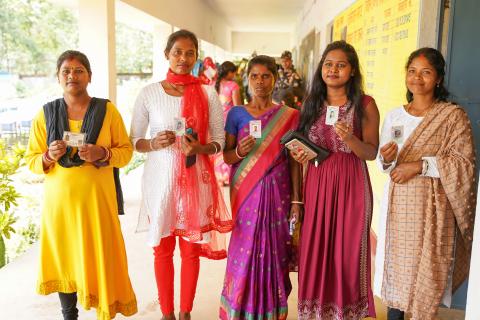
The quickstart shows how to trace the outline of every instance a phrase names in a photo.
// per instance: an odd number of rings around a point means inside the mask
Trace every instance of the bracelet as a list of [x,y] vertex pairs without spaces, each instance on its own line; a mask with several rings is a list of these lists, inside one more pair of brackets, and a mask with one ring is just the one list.
[[48,150],[43,154],[43,158],[47,161],[45,162],[52,163],[56,162],[56,160],[50,157],[48,151]]
[[101,148],[105,151],[105,157],[97,161],[101,162],[106,162],[111,159],[112,154],[111,150],[107,148],[102,146]]
[[381,161],[382,163],[382,165],[389,166],[390,166],[396,161],[394,160],[390,162],[387,162]]
[[243,159],[247,156],[240,156],[240,154],[238,152],[238,144],[235,149],[235,153],[236,155],[239,159]]
[[149,144],[151,151],[155,151],[158,150],[154,148],[152,143],[154,139],[155,138],[153,138],[149,140]]
[[300,201],[291,201],[291,204],[299,204],[303,205],[304,203]]
[[392,165],[395,161],[395,159],[389,162],[385,162],[385,160],[381,154],[379,157],[382,164],[386,166],[388,166]]
[[217,154],[218,152],[218,148],[215,142],[210,142],[210,144],[212,144],[214,146],[215,150],[214,154]]

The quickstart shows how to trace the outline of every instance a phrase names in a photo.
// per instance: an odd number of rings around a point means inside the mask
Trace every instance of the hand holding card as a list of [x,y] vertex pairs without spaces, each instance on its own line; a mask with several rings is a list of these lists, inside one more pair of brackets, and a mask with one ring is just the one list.
[[391,141],[381,147],[379,151],[384,163],[391,163],[397,158],[398,152],[398,144],[393,141]]
[[[296,151],[301,149],[303,154],[298,157],[292,155],[297,162],[304,163],[303,157],[307,155],[308,151],[308,157],[315,156],[309,159],[315,163],[315,166],[317,166],[329,156],[330,152],[323,148],[310,141],[309,139],[298,132],[293,130],[289,130],[280,138],[280,143],[285,145],[288,149]],[[292,141],[290,147],[286,145]]]
[[314,159],[317,155],[317,153],[306,145],[297,139],[293,139],[286,143],[285,146],[288,149],[296,153],[300,152],[298,151],[303,151],[306,155],[308,160]]

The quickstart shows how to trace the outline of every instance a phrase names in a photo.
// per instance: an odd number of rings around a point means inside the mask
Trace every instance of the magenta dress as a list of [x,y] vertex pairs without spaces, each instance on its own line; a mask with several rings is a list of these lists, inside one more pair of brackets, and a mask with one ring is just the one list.
[[[325,107],[323,112],[313,125],[309,133],[309,138],[318,145],[330,150],[331,155],[317,167],[309,163],[305,184],[305,212],[300,241],[298,310],[299,320],[324,319],[361,319],[368,316],[375,317],[374,301],[371,286],[371,268],[369,234],[372,211],[372,191],[366,163],[355,155],[340,139],[332,126],[325,124]],[[354,127],[354,135],[361,139],[361,128],[359,122],[355,120],[355,109],[348,103],[340,107],[339,120],[345,121]],[[374,98],[364,95],[361,108],[365,108]]]

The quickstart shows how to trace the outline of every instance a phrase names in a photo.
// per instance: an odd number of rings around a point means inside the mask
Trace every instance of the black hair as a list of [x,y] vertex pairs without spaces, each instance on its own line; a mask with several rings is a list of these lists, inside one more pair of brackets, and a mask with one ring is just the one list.
[[[446,101],[449,96],[449,92],[444,85],[445,71],[445,66],[446,64],[443,56],[440,51],[433,48],[425,47],[416,50],[410,54],[410,55],[405,66],[407,72],[410,65],[414,59],[419,57],[424,56],[436,71],[437,75],[440,80],[434,91],[434,97],[439,101]],[[407,91],[406,96],[408,102],[411,102],[413,99],[413,95],[407,87]]]
[[65,60],[69,60],[74,59],[80,62],[86,69],[89,75],[91,76],[92,74],[90,63],[86,55],[83,53],[79,51],[73,50],[67,50],[60,55],[57,60],[57,74],[59,73],[61,66]]
[[199,46],[197,37],[196,36],[193,32],[183,29],[182,29],[170,34],[170,35],[167,41],[167,43],[164,52],[167,56],[168,54],[175,43],[179,38],[183,38],[190,39],[193,43],[195,47],[196,51],[196,57],[198,57],[198,50]]
[[281,59],[285,59],[283,58],[290,59],[291,61],[292,57],[292,53],[290,51],[286,50],[281,54]]
[[364,93],[363,86],[363,77],[360,69],[359,58],[353,46],[342,40],[333,42],[328,45],[323,53],[313,78],[309,91],[306,96],[303,105],[300,119],[299,130],[307,135],[311,127],[321,114],[324,104],[327,98],[327,87],[322,77],[322,68],[325,60],[328,53],[334,50],[342,50],[345,54],[352,68],[352,76],[345,85],[347,96],[353,107],[355,106],[356,116],[359,121],[363,116],[363,110],[361,106],[362,98]]
[[273,74],[275,81],[278,77],[278,74],[277,65],[274,58],[264,55],[258,55],[254,57],[248,62],[247,72],[247,76],[249,75],[254,65],[259,65],[259,64],[264,66]]
[[216,92],[219,93],[221,80],[227,76],[230,72],[235,72],[237,71],[237,67],[233,62],[229,61],[224,61],[218,68],[218,76],[215,85]]

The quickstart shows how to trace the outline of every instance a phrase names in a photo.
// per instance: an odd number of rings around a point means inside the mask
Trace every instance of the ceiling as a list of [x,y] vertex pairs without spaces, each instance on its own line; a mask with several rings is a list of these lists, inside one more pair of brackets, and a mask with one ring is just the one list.
[[297,19],[304,5],[307,0],[203,0],[219,15],[223,17],[228,25],[232,28],[232,31],[250,32],[292,32],[294,28]]
[[[232,31],[245,32],[293,32],[296,23],[302,9],[308,0],[201,0],[205,2],[209,7],[225,20],[226,24],[230,26]],[[50,0],[48,1],[75,9],[78,9],[78,0]],[[121,1],[117,1],[117,6],[126,7]]]

